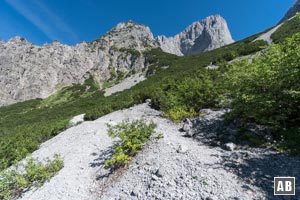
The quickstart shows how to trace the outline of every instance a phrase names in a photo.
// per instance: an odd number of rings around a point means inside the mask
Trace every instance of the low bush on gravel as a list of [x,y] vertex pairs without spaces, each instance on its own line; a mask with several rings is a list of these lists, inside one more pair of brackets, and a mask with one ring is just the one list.
[[113,138],[118,138],[120,139],[114,147],[113,154],[111,159],[105,161],[105,167],[110,168],[114,170],[120,167],[127,165],[132,157],[135,156],[138,151],[142,149],[143,145],[147,142],[154,131],[156,125],[152,122],[149,124],[142,120],[138,120],[130,122],[126,120],[114,126],[107,124],[108,128],[108,135]]
[[203,108],[211,107],[215,107],[217,105],[218,93],[220,92],[216,84],[213,83],[213,76],[217,74],[217,72],[211,72],[207,70],[201,70],[188,77],[183,78],[179,79],[166,79],[157,91],[150,94],[150,98],[152,99],[152,105],[156,108],[164,112],[164,116],[176,122],[180,121],[185,118],[197,116],[197,111]]
[[16,168],[5,170],[7,171],[0,172],[0,199],[15,199],[19,196],[25,191],[33,187],[39,187],[41,186],[58,172],[64,165],[62,160],[59,155],[55,155],[53,160],[48,159],[43,162],[39,161],[36,159],[31,158],[23,165]]

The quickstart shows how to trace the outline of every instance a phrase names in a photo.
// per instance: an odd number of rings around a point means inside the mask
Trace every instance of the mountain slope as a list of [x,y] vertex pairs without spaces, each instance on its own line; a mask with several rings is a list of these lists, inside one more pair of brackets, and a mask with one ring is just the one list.
[[296,0],[296,1],[293,6],[289,9],[285,15],[279,22],[279,24],[280,24],[285,21],[291,18],[296,15],[296,13],[300,11],[300,1],[298,0]]
[[[194,56],[184,57],[180,57],[162,52],[159,48],[144,53],[149,66],[145,73],[148,76],[146,80],[127,90],[112,95],[104,98],[103,91],[99,90],[93,78],[87,79],[83,85],[77,84],[70,87],[64,88],[57,93],[45,99],[39,99],[22,102],[8,106],[0,107],[0,170],[12,164],[14,160],[18,160],[38,148],[39,144],[54,136],[69,125],[68,121],[74,116],[81,114],[86,113],[85,120],[93,120],[104,115],[117,110],[129,107],[135,104],[142,103],[148,98],[157,99],[156,108],[165,111],[172,105],[172,98],[164,98],[168,92],[168,88],[163,88],[175,82],[179,86],[188,78],[195,81],[191,82],[192,85],[197,79],[201,82],[209,78],[211,73],[204,68],[212,62],[221,62],[233,59],[241,55],[246,55],[261,50],[261,46],[266,44],[262,41],[253,42],[253,37],[249,38],[222,48]],[[205,100],[207,105],[213,105],[215,101],[211,98],[206,98],[211,96],[211,91],[215,90],[208,82],[199,87],[203,88],[201,93],[194,94],[209,94],[207,97],[202,95],[194,98],[200,101]],[[179,94],[179,91],[174,88],[176,92],[174,95]],[[164,93],[158,93],[165,89]],[[212,74],[217,75],[217,71]],[[191,92],[191,88],[186,88]],[[8,139],[11,142],[7,144]]]
[[285,39],[286,38],[291,36],[292,35],[300,32],[300,19],[299,17],[295,17],[288,20],[281,24],[279,28],[271,35],[271,38],[274,43],[279,43],[284,41]]
[[[229,45],[197,55],[179,57],[151,47],[142,53],[148,67],[145,72],[147,79],[131,88],[105,97],[99,89],[97,71],[92,69],[83,84],[76,84],[62,89],[57,93],[47,98],[27,101],[0,108],[0,169],[4,169],[31,153],[38,157],[50,156],[57,152],[63,155],[66,166],[52,180],[39,189],[25,194],[24,199],[57,199],[62,197],[76,199],[91,199],[91,193],[119,178],[104,194],[100,189],[103,199],[112,199],[118,197],[128,199],[168,198],[185,199],[255,199],[273,198],[273,177],[288,174],[299,178],[299,157],[285,155],[269,150],[270,147],[289,153],[299,153],[300,130],[299,125],[300,102],[299,67],[300,33],[281,43],[287,37],[300,30],[288,28],[300,23],[298,18],[286,21],[270,36],[278,38],[272,42],[279,43],[269,47],[266,41],[253,41],[263,34],[258,34]],[[163,133],[164,138],[154,138],[141,154],[137,156],[122,175],[114,174],[107,179],[102,163],[113,144],[107,136],[104,124],[108,122],[113,124],[125,118],[133,119],[138,118],[153,119],[158,125],[158,133]],[[95,42],[91,45],[92,51],[108,46],[103,52],[128,52],[132,55],[138,55],[142,52],[125,48],[131,44],[143,51],[139,46],[141,42],[123,40],[122,44],[114,43],[114,38],[120,38],[119,34],[113,30],[112,36]],[[233,121],[224,128],[220,120],[220,108],[227,107],[232,109],[228,119]],[[69,121],[72,117],[84,113],[86,120],[94,120],[69,129],[70,125]],[[257,53],[258,57],[252,60],[247,59],[231,64],[227,62],[245,55],[251,55],[264,49],[264,53]],[[183,127],[184,138],[179,131],[180,126],[160,117],[163,116],[179,122],[183,119],[196,117],[192,120],[187,119]],[[153,110],[144,104],[121,110],[143,102],[147,99],[151,99],[151,106],[161,112]],[[122,28],[126,26],[132,27],[132,21],[127,24],[118,26],[125,36],[127,31]],[[211,64],[220,66],[212,70],[205,67]],[[248,144],[266,148],[249,148]],[[196,132],[191,136],[189,128]],[[218,111],[207,109],[202,112],[204,108],[212,108]]]
[[103,82],[120,74],[125,74],[129,72],[142,70],[145,66],[145,60],[141,53],[145,50],[158,47],[149,28],[130,21],[129,22],[120,24],[98,40],[88,43],[84,42],[73,46],[64,45],[58,42],[55,42],[41,46],[37,46],[26,41],[25,39],[18,37],[13,38],[6,43],[2,42],[0,44],[0,106],[36,98],[45,98],[66,86],[70,86],[74,83],[83,83],[91,74],[100,86]]
[[177,55],[181,56],[184,55],[189,55],[198,54],[207,51],[209,51],[234,42],[232,38],[226,22],[224,18],[219,15],[213,15],[215,16],[210,16],[200,22],[195,22],[187,28],[182,32],[173,37],[168,38],[164,36],[160,36],[156,39],[160,46],[163,51]]
[[[225,150],[219,147],[213,147],[203,142],[205,138],[196,140],[186,137],[179,130],[181,126],[161,117],[162,112],[152,109],[148,104],[140,104],[133,107],[108,114],[92,122],[84,122],[63,132],[50,140],[42,144],[40,149],[34,152],[32,156],[40,159],[51,157],[55,154],[60,154],[64,159],[64,168],[54,177],[37,190],[32,189],[19,198],[25,200],[38,200],[42,199],[53,200],[61,199],[66,200],[103,200],[128,199],[132,200],[141,199],[202,199],[267,199],[273,195],[273,176],[288,174],[297,178],[300,176],[298,172],[300,158],[287,156],[273,151],[258,148],[236,149],[232,151]],[[130,163],[127,167],[114,174],[110,174],[103,166],[104,161],[109,155],[114,142],[108,137],[106,124],[116,124],[127,119],[131,120],[143,119],[148,122],[152,121],[157,124],[156,133],[141,152]],[[213,111],[201,119],[205,122],[202,127],[207,126],[207,132],[202,132],[203,136],[211,134],[212,124],[218,123],[224,113],[220,111]],[[157,139],[158,134],[164,135],[162,139]],[[272,168],[269,167],[272,159]]]
[[[56,41],[50,44],[46,44],[42,46],[37,46],[19,37],[13,38],[6,43],[0,41],[0,105],[7,105],[22,101],[38,98],[45,98],[55,93],[64,87],[79,83],[81,84],[92,75],[100,87],[108,80],[121,79],[128,74],[136,73],[145,69],[147,65],[143,52],[160,47],[167,52],[169,51],[162,42],[157,43],[154,38],[149,27],[128,20],[128,22],[119,24],[99,39],[92,42],[85,42],[72,46],[65,45]],[[195,23],[178,36],[180,39],[180,51],[184,54],[194,54],[214,49],[232,42],[232,40],[225,20],[219,16],[212,16],[201,22]],[[179,51],[170,53],[180,54]]]
[[[4,107],[0,107],[0,169],[2,169],[37,149],[40,143],[54,136],[69,125],[68,121],[74,116],[81,114],[86,113],[85,120],[92,120],[114,111],[132,106],[132,105],[141,103],[150,98],[154,100],[153,107],[161,110],[169,117],[179,120],[190,115],[188,108],[193,108],[194,111],[206,107],[212,107],[218,104],[217,94],[222,92],[216,84],[218,80],[222,80],[222,75],[226,69],[226,62],[238,57],[255,53],[267,47],[267,43],[263,41],[253,41],[262,34],[258,34],[248,38],[215,50],[197,55],[180,57],[170,54],[165,53],[158,49],[154,49],[143,53],[149,66],[145,73],[148,76],[146,80],[127,90],[105,97],[103,95],[96,86],[92,77],[85,81],[84,85],[75,85],[63,89],[58,93],[47,98],[28,101]],[[205,67],[212,63],[222,66],[217,70],[206,70]],[[288,21],[284,24],[289,24],[293,21]],[[285,34],[284,37],[289,36]]]

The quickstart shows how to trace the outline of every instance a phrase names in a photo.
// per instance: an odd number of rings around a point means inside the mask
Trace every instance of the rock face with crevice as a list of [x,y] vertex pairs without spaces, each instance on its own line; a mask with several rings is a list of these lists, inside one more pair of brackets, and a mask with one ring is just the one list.
[[203,20],[199,22],[195,22],[184,30],[184,31],[172,37],[167,38],[166,36],[158,36],[157,41],[163,51],[181,56],[184,55],[191,55],[196,54],[215,49],[234,42],[230,33],[227,23],[224,18],[219,15],[213,15],[215,16],[210,16]]
[[82,83],[91,76],[98,82],[100,87],[103,82],[122,74],[130,72],[136,73],[146,68],[148,64],[143,53],[151,49],[160,47],[163,51],[179,55],[186,55],[195,54],[214,49],[233,42],[225,20],[220,15],[207,17],[203,22],[195,22],[184,31],[173,38],[168,38],[161,36],[155,39],[149,27],[130,21],[119,24],[102,37],[92,42],[83,42],[73,46],[64,45],[56,41],[50,44],[46,44],[39,46],[33,44],[20,37],[16,37],[11,39],[7,42],[0,41],[0,106],[37,98],[45,98],[58,91],[62,88],[77,83]]
[[131,71],[139,71],[145,67],[145,58],[142,53],[147,50],[158,47],[151,32],[149,27],[129,21],[129,22],[119,24],[113,29],[99,39],[89,43],[83,42],[74,46],[70,46],[62,44],[56,41],[50,44],[46,44],[39,46],[33,44],[20,37],[11,38],[7,43],[0,41],[0,106],[36,98],[45,98],[54,93],[63,87],[72,85],[74,83],[83,83],[91,74],[101,86],[102,82],[111,78],[112,74],[125,73]]

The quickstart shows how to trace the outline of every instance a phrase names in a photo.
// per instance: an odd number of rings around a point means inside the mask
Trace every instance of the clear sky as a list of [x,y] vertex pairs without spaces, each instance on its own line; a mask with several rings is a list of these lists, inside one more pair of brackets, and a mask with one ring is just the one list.
[[0,39],[6,41],[10,38],[18,35],[36,44],[41,44],[55,40],[71,45],[83,41],[91,41],[106,33],[118,23],[124,21],[132,20],[150,27],[155,36],[163,34],[169,36],[173,36],[195,21],[199,21],[210,15],[219,14],[226,19],[232,35],[235,40],[241,39],[264,30],[276,24],[296,0],[150,0],[62,0],[0,0]]

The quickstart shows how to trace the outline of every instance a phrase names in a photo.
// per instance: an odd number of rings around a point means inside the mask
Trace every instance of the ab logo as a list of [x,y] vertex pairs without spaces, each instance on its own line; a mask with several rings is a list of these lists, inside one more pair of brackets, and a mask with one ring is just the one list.
[[274,195],[295,195],[295,177],[275,177],[274,180]]

